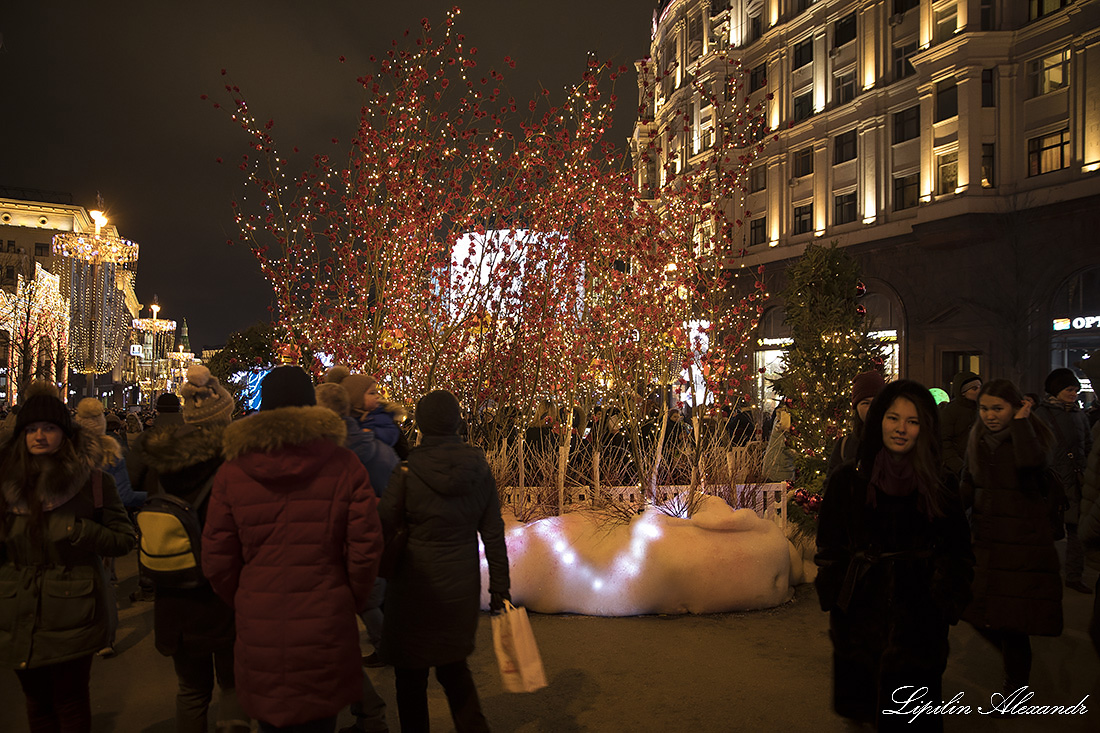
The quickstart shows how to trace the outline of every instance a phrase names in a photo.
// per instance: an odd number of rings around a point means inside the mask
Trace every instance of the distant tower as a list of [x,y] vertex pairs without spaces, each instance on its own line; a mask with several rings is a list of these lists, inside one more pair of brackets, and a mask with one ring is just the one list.
[[188,328],[186,319],[183,319],[180,335],[180,340],[179,342],[182,347],[182,351],[186,352],[190,352],[192,351],[190,346],[188,332]]

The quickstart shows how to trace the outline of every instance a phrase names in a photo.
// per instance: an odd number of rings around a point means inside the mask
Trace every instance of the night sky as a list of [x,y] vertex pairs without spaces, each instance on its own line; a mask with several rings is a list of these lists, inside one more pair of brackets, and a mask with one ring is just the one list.
[[[229,0],[168,5],[160,2],[11,1],[0,15],[0,185],[72,193],[74,204],[95,209],[97,191],[120,234],[141,244],[136,291],[143,305],[158,295],[164,317],[188,321],[192,348],[222,344],[229,334],[269,317],[270,293],[249,250],[237,242],[229,202],[243,191],[243,173],[226,161],[238,159],[245,150],[241,130],[200,95],[218,96],[227,78],[242,89],[257,119],[273,118],[279,149],[343,154],[364,96],[354,78],[373,69],[368,57],[381,54],[408,28],[415,33],[423,16],[439,27],[453,2],[392,3],[339,1]],[[502,68],[507,92],[523,104],[546,86],[555,101],[564,101],[563,87],[579,82],[588,50],[631,71],[616,83],[620,101],[610,139],[621,146],[634,124],[636,91],[633,62],[647,53],[654,0],[573,0],[549,2],[471,0],[461,5],[458,29],[478,51],[479,68]],[[516,61],[515,70],[502,66],[506,54]]]

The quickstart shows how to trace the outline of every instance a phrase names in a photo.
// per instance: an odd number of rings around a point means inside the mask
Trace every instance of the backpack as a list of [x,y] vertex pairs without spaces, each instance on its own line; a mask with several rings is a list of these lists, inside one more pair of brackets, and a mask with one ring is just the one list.
[[194,502],[190,503],[176,496],[164,493],[151,494],[136,515],[140,535],[139,550],[139,564],[142,574],[148,576],[158,587],[173,588],[196,588],[207,584],[201,568],[201,543],[202,527],[198,511],[211,492],[214,479],[212,475],[203,486]]

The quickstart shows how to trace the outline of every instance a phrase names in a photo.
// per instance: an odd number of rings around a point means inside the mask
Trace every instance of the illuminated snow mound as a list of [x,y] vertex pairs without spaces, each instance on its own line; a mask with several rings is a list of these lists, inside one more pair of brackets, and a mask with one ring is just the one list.
[[[733,510],[724,500],[706,496],[692,519],[675,518],[651,508],[627,524],[611,523],[581,511],[524,524],[505,516],[513,602],[540,613],[573,613],[603,616],[729,612],[773,607],[790,599],[790,542],[775,523],[761,518],[749,509]],[[482,559],[482,607],[489,608],[487,566]]]

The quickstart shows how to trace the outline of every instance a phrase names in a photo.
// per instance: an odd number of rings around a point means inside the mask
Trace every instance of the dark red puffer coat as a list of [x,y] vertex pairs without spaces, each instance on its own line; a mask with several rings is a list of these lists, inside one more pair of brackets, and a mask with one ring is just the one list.
[[365,608],[374,581],[383,544],[376,499],[364,467],[352,452],[342,447],[346,429],[342,419],[323,407],[288,407],[258,413],[227,427],[224,439],[226,460],[216,476],[203,533],[202,560],[204,572],[219,595],[235,609],[237,632],[235,648],[236,688],[241,705],[252,717],[280,727],[330,717],[361,696],[362,672],[356,612]]

